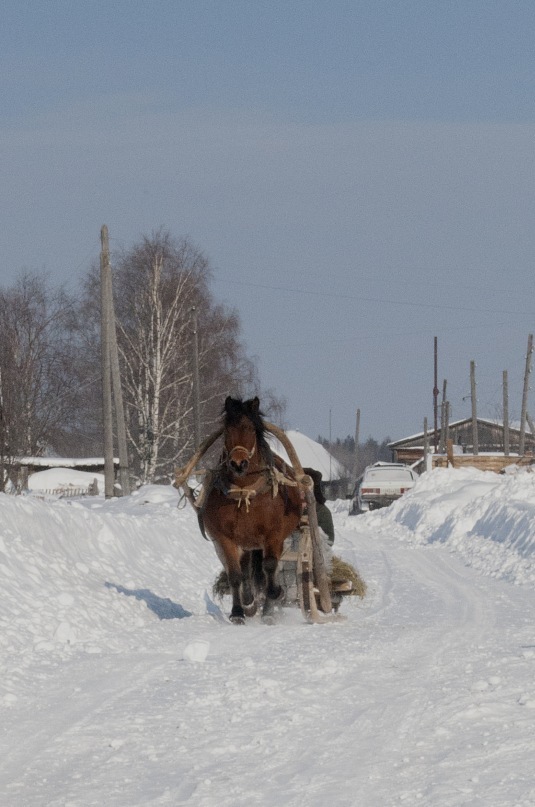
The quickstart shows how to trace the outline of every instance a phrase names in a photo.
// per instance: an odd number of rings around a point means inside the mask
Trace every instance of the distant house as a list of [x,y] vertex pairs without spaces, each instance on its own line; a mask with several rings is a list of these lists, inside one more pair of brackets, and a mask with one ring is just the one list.
[[[55,457],[43,457],[29,456],[14,458],[11,462],[11,473],[15,478],[14,480],[18,489],[27,487],[28,476],[38,471],[42,471],[57,468],[65,468],[93,473],[104,474],[104,457],[77,458]],[[114,457],[114,464],[115,468],[119,468],[119,459]]]
[[[504,455],[504,426],[502,421],[482,418],[477,418],[478,448],[479,454]],[[393,454],[394,461],[412,465],[422,459],[424,454],[424,431],[389,443],[389,447]],[[449,424],[449,438],[453,444],[453,455],[473,454],[472,418],[467,418]],[[509,455],[518,455],[520,435],[519,423],[509,427]],[[524,453],[532,455],[535,451],[535,437],[528,429],[525,434]],[[435,432],[432,428],[428,433],[428,443],[429,447],[433,452],[435,444]],[[440,444],[440,432],[436,436],[436,446]]]

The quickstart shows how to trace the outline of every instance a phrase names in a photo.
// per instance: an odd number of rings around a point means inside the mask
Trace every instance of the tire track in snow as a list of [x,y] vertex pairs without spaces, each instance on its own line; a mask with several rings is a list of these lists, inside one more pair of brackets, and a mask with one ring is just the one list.
[[[368,666],[362,665],[362,689],[373,695],[374,702],[364,709],[372,752],[361,761],[369,775],[369,788],[361,793],[372,801],[392,792],[392,779],[398,782],[399,802],[434,804],[510,804],[507,783],[493,780],[492,755],[502,753],[499,726],[516,708],[517,693],[508,692],[503,685],[503,669],[516,661],[514,645],[497,658],[495,640],[500,598],[512,592],[510,587],[485,581],[482,586],[475,572],[462,566],[443,551],[420,549],[393,542],[386,551],[374,545],[373,537],[358,535],[368,562],[384,563],[383,586],[376,594],[377,601],[369,611],[373,627],[384,640],[375,647],[370,635]],[[435,788],[433,770],[446,768],[453,781],[450,787]],[[511,750],[511,766],[525,754],[521,739]],[[483,785],[494,793],[490,800],[479,802],[477,797]],[[530,730],[526,718],[524,737]]]
[[[24,742],[7,744],[2,748],[3,771],[10,771],[9,776],[0,773],[0,797],[4,792],[6,800],[0,799],[3,804],[17,804],[17,794],[23,790],[25,803],[55,805],[57,793],[65,793],[79,775],[78,764],[83,766],[85,777],[89,758],[94,771],[92,778],[98,780],[98,768],[119,748],[132,729],[132,725],[118,725],[103,737],[91,727],[107,725],[107,716],[116,714],[119,703],[133,703],[135,693],[149,690],[151,681],[160,680],[169,661],[168,655],[163,659],[144,655],[126,658],[119,655],[101,658],[92,657],[57,667],[55,674],[48,669],[44,678],[42,714],[17,709],[7,713],[14,727],[6,736],[24,735]],[[64,805],[63,795],[56,803]],[[51,677],[55,678],[53,686],[49,686]]]

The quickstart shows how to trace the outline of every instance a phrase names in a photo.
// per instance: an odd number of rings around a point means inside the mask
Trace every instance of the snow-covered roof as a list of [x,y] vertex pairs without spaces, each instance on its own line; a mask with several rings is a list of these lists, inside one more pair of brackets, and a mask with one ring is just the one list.
[[[303,467],[310,467],[321,472],[323,480],[326,482],[343,478],[345,474],[343,467],[340,462],[333,457],[322,445],[296,430],[289,430],[285,432],[293,446]],[[286,452],[281,443],[273,435],[268,435],[269,440],[275,452],[289,463],[290,461]]]
[[39,471],[30,475],[28,481],[28,490],[33,491],[51,490],[62,488],[86,488],[96,480],[100,492],[104,492],[104,475],[100,473],[75,470],[71,468],[61,467],[55,467],[47,470]]
[[[104,457],[77,458],[30,456],[16,458],[16,462],[24,466],[52,468],[71,468],[104,467]],[[114,464],[119,464],[119,458],[114,458]]]
[[[424,431],[419,432],[414,434],[388,443],[388,447],[394,447],[401,443],[409,442],[416,439],[424,436]],[[499,419],[477,417],[477,423],[503,427],[503,420]],[[451,429],[471,421],[471,417],[468,417],[449,423],[449,428]],[[509,424],[509,428],[514,431],[520,431],[520,421],[511,421]],[[431,426],[428,430],[428,434],[434,434],[434,427]]]

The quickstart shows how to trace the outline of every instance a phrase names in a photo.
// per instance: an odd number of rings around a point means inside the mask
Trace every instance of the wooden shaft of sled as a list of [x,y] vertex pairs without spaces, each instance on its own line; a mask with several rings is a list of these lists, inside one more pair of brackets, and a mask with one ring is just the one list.
[[313,623],[317,623],[321,621],[315,597],[313,579],[313,569],[312,546],[309,526],[307,522],[301,525],[301,531],[298,556],[297,569],[298,598],[302,614],[306,621]]
[[281,442],[287,453],[297,477],[300,482],[304,474],[304,473],[301,463],[293,446],[289,439],[283,430],[271,423],[265,422],[265,428],[270,432]]
[[175,470],[175,487],[182,486],[189,476],[201,458],[212,445],[223,433],[223,427],[221,427],[204,441],[189,461],[185,467]]
[[316,581],[320,594],[320,601],[322,608],[327,615],[332,611],[332,604],[329,586],[329,579],[325,567],[317,519],[315,498],[313,491],[313,479],[304,473],[301,463],[291,442],[283,430],[271,423],[265,423],[265,427],[279,440],[285,449],[291,462],[298,481],[304,489],[307,506],[312,547],[312,564]]
[[313,489],[313,481],[310,476],[305,475],[302,481],[305,493],[305,500],[307,505],[309,526],[311,536],[313,560],[313,566],[315,581],[319,590],[320,602],[322,609],[325,614],[330,614],[332,607],[329,584],[329,579],[325,565],[322,547],[322,543],[317,519],[316,504]]

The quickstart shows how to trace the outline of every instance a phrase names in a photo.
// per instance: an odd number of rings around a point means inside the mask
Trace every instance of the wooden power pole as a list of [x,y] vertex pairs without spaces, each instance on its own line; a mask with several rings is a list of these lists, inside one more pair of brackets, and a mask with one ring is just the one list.
[[198,326],[197,311],[195,305],[192,309],[193,358],[193,405],[194,427],[194,448],[196,452],[199,447],[201,438],[200,415],[200,391],[199,368],[199,353]]
[[360,408],[357,408],[356,413],[355,443],[354,456],[354,468],[353,481],[355,485],[358,475],[358,466],[359,450],[360,428]]
[[105,498],[111,498],[114,494],[114,468],[113,445],[113,430],[111,364],[110,342],[111,338],[110,308],[108,300],[109,286],[107,278],[107,273],[109,269],[109,245],[107,228],[105,224],[101,229],[101,245],[100,268],[101,294],[101,365],[103,396],[104,461],[105,493]]
[[475,456],[479,454],[478,435],[477,410],[475,370],[475,361],[470,361],[470,373],[471,395],[472,425],[473,455]]
[[424,451],[423,455],[424,459],[424,464],[423,468],[424,472],[428,470],[428,459],[429,449],[428,426],[428,421],[427,417],[424,417],[423,446]]
[[509,420],[508,397],[508,374],[507,370],[503,370],[503,419],[504,441],[504,455],[509,457],[510,449]]
[[533,334],[529,334],[528,340],[525,369],[522,401],[521,410],[521,419],[520,428],[519,447],[518,452],[519,456],[523,456],[525,451],[525,435],[526,425],[527,405],[529,386],[529,378],[531,371],[531,367],[533,348]]
[[[114,466],[113,459],[112,392],[117,424],[117,435],[119,454],[119,473],[122,495],[128,495],[130,491],[130,485],[126,429],[118,353],[112,283],[112,276],[109,255],[109,240],[107,226],[103,225],[101,232],[102,253],[101,258],[101,298],[102,302],[103,342],[102,348],[103,360],[103,379],[105,419],[105,494],[106,498],[113,496]],[[106,455],[110,450],[111,443],[111,461]],[[104,356],[105,350],[109,356],[106,362]],[[111,432],[111,436],[106,434],[108,428]]]
[[435,335],[434,340],[434,377],[433,398],[434,420],[434,452],[437,453],[438,439],[438,398],[439,394],[438,383],[438,345],[437,338]]

